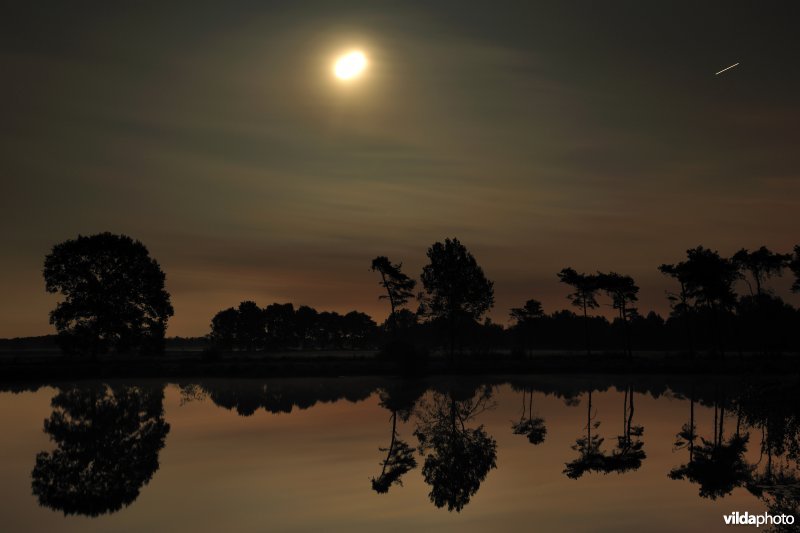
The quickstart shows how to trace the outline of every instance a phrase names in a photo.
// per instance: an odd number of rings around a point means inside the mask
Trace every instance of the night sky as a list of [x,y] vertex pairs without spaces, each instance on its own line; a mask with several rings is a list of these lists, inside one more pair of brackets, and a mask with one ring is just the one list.
[[[800,2],[340,2],[51,2],[11,0],[0,13],[0,337],[53,333],[47,314],[58,298],[45,293],[41,269],[51,245],[69,238],[106,231],[127,234],[144,242],[165,271],[175,311],[168,335],[203,335],[214,312],[249,298],[261,304],[290,301],[324,310],[364,310],[381,322],[389,314],[369,262],[378,254],[403,263],[410,276],[418,277],[429,245],[448,236],[461,239],[496,284],[495,320],[505,322],[509,308],[537,297],[548,312],[569,306],[555,273],[569,265],[580,271],[611,270],[632,275],[642,287],[640,309],[669,312],[664,292],[671,284],[655,269],[660,263],[680,261],[686,249],[701,244],[726,254],[763,245],[784,253],[800,242]],[[370,64],[362,77],[343,84],[330,73],[337,54],[356,48],[364,51]],[[772,284],[785,297],[788,278]],[[741,65],[716,77],[713,73],[738,61]]]

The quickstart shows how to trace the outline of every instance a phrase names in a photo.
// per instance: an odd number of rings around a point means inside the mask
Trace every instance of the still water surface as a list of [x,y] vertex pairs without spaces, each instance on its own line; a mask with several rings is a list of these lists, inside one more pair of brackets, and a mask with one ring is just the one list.
[[250,380],[213,380],[180,383],[122,381],[0,387],[0,514],[3,531],[374,531],[443,530],[476,531],[725,531],[722,515],[732,512],[792,512],[797,510],[798,409],[794,385],[779,380],[751,383],[733,380],[649,377],[566,377],[408,380],[377,378]]

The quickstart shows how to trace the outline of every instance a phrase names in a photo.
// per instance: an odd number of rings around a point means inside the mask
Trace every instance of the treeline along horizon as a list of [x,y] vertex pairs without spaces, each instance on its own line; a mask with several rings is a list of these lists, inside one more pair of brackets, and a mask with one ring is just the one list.
[[[370,264],[377,276],[381,299],[388,302],[388,318],[380,325],[367,314],[355,310],[345,314],[278,302],[262,307],[250,299],[216,313],[210,320],[209,346],[216,350],[265,351],[350,349],[355,350],[380,349],[388,355],[440,351],[449,355],[509,351],[521,355],[536,350],[604,350],[632,355],[635,350],[674,350],[692,353],[699,351],[722,355],[729,351],[775,353],[800,351],[800,311],[771,291],[768,280],[789,270],[795,278],[791,291],[800,293],[800,244],[790,253],[778,253],[762,247],[754,251],[742,249],[729,258],[702,246],[687,250],[685,260],[656,267],[674,281],[674,289],[667,294],[672,310],[666,319],[652,311],[643,315],[636,306],[640,289],[631,276],[612,272],[580,273],[568,266],[555,274],[567,288],[565,295],[577,312],[564,309],[545,314],[541,302],[532,297],[509,311],[510,327],[494,323],[485,315],[494,305],[494,283],[488,279],[474,257],[459,240],[449,238],[428,247],[428,260],[417,281],[404,273],[402,265],[379,255]],[[163,351],[167,321],[174,313],[165,284],[165,274],[143,244],[124,235],[103,233],[58,243],[45,260],[44,276],[47,291],[64,296],[49,316],[58,333],[58,342],[64,353],[91,356],[108,352],[158,353]],[[593,311],[604,304],[612,306],[616,315],[611,321]],[[740,280],[747,291],[738,294],[734,288]]]

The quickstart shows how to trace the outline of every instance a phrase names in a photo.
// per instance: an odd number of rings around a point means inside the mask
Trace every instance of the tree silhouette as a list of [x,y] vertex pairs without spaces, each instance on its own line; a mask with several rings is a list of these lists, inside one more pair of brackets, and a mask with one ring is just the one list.
[[381,280],[380,284],[385,290],[387,294],[379,296],[380,299],[388,299],[390,304],[390,314],[389,318],[390,330],[394,335],[397,330],[396,312],[408,302],[414,295],[413,291],[416,285],[416,281],[408,277],[401,269],[403,263],[392,264],[386,256],[379,256],[372,260],[371,269],[378,272],[381,276]]
[[[533,405],[533,390],[523,390],[522,406],[522,413],[519,421],[512,424],[512,430],[514,434],[527,436],[529,442],[535,446],[544,442],[547,431],[544,418],[538,417],[534,417],[532,409]],[[528,398],[527,411],[526,413],[526,394]]]
[[219,312],[212,318],[211,327],[211,333],[208,335],[212,345],[222,349],[232,349],[238,344],[237,337],[237,326],[239,319],[239,311],[232,307]]
[[[737,318],[740,323],[749,324],[751,329],[759,336],[765,354],[770,351],[771,338],[781,314],[783,303],[780,299],[772,295],[772,291],[764,288],[765,282],[774,276],[781,276],[783,269],[790,265],[791,255],[775,253],[763,246],[752,253],[745,249],[739,250],[731,259],[734,265],[739,271],[740,277],[748,286],[750,295],[742,297],[739,301],[737,307]],[[752,285],[748,277],[752,279]]]
[[496,441],[486,433],[483,427],[467,428],[466,423],[487,407],[491,394],[490,387],[485,387],[474,397],[467,400],[456,400],[452,393],[448,394],[434,392],[430,402],[424,402],[418,412],[418,424],[414,434],[418,437],[420,453],[427,453],[422,471],[425,482],[431,486],[429,497],[437,508],[447,506],[448,510],[460,512],[478,490],[489,471],[496,467]]
[[264,323],[266,331],[265,344],[266,348],[275,350],[284,349],[294,346],[296,337],[296,324],[294,307],[292,303],[274,303],[269,305],[263,310],[264,318]]
[[687,260],[677,265],[662,265],[661,270],[666,273],[677,276],[682,285],[682,292],[686,297],[687,301],[692,301],[695,308],[704,309],[710,313],[717,349],[720,354],[724,354],[721,336],[721,322],[724,314],[729,312],[736,302],[736,297],[733,291],[733,284],[738,278],[738,270],[732,261],[721,257],[717,252],[699,246],[695,248],[687,250]]
[[301,306],[295,311],[292,303],[273,303],[262,310],[254,301],[244,301],[236,309],[231,308],[218,312],[211,321],[210,341],[218,348],[252,351],[261,350],[278,350],[295,349],[299,346],[303,349],[315,348],[320,349],[365,349],[376,346],[377,326],[368,314],[352,310],[343,316],[335,312],[319,312],[307,306]]
[[510,318],[515,321],[514,328],[520,333],[523,353],[526,352],[534,335],[534,330],[537,323],[540,322],[545,315],[541,303],[537,300],[531,299],[526,302],[522,308],[512,308],[510,311]]
[[589,328],[588,309],[593,309],[599,307],[596,299],[596,295],[599,289],[597,277],[592,275],[579,274],[573,269],[568,267],[561,270],[558,274],[560,281],[572,287],[575,291],[567,296],[574,306],[582,309],[584,320],[584,327],[587,356],[591,355],[589,332]]
[[[774,276],[780,276],[784,268],[788,265],[791,258],[791,254],[781,254],[772,252],[763,245],[758,250],[751,252],[743,248],[734,254],[731,259],[734,265],[740,272],[741,278],[745,280],[750,288],[751,295],[760,296],[764,294],[764,290],[763,286],[765,281]],[[755,292],[744,274],[748,272],[756,288]]]
[[267,346],[267,312],[252,301],[242,301],[237,308],[228,308],[217,313],[212,319],[209,337],[214,346],[224,349],[231,349],[235,348],[240,350],[253,351],[263,349]]
[[155,353],[163,351],[163,342],[168,318],[174,314],[169,295],[165,289],[165,276],[157,262],[149,256],[148,250],[142,243],[127,236],[104,233],[91,236],[83,236],[57,244],[46,257],[43,271],[47,293],[60,293],[64,298],[50,314],[50,322],[57,328],[60,347],[68,354],[88,354],[93,357],[110,349],[120,352],[136,349],[143,353]]
[[800,245],[796,245],[794,248],[794,252],[791,261],[790,259],[789,267],[795,276],[795,280],[792,286],[792,292],[800,292]]
[[541,302],[535,299],[531,299],[526,301],[525,305],[521,308],[512,308],[510,312],[510,317],[518,324],[529,323],[544,316],[544,313]]
[[673,293],[667,293],[674,313],[683,318],[688,350],[690,354],[694,355],[694,348],[692,336],[691,311],[692,307],[692,303],[688,289],[690,274],[686,262],[681,262],[674,264],[662,264],[657,269],[663,274],[671,277],[677,281],[680,286],[680,290],[677,294]]
[[430,263],[423,268],[421,278],[425,293],[420,296],[420,314],[435,319],[445,319],[449,331],[450,341],[450,357],[454,355],[455,335],[459,321],[474,321],[478,319],[494,305],[493,282],[486,278],[483,271],[474,258],[456,238],[434,243],[427,252]]
[[620,319],[623,323],[626,337],[626,351],[627,355],[632,356],[632,352],[630,338],[630,314],[636,310],[630,308],[630,304],[638,301],[638,296],[639,288],[635,283],[632,277],[611,272],[607,274],[599,273],[596,278],[596,283],[599,288],[612,298],[612,307],[618,310]]
[[316,336],[315,330],[318,320],[319,313],[313,308],[302,304],[295,312],[295,330],[302,349],[307,349],[314,344]]
[[729,312],[736,302],[736,297],[733,291],[733,284],[738,277],[738,272],[735,266],[730,260],[720,257],[718,253],[699,246],[687,251],[687,265],[690,273],[688,289],[695,297],[696,305],[709,309],[713,318],[712,326],[716,333],[717,347],[719,353],[724,356],[724,351],[721,336],[721,322],[723,314]]
[[[416,313],[408,309],[400,309],[395,312],[394,319],[394,324],[398,331],[412,332],[412,331],[418,324],[418,317]],[[382,326],[384,330],[390,330],[392,326],[391,323],[391,317],[389,316]]]
[[735,310],[735,318],[740,335],[752,333],[747,340],[751,347],[760,346],[764,354],[779,353],[787,349],[794,351],[797,346],[797,337],[795,333],[800,315],[796,309],[779,297],[766,293],[759,296],[743,296],[738,301]]
[[264,348],[266,341],[266,315],[263,309],[259,308],[255,302],[251,301],[242,301],[238,308],[238,319],[236,325],[236,338],[240,347],[250,352]]
[[370,338],[373,334],[377,326],[370,316],[365,313],[357,311],[351,311],[342,317],[342,335],[346,345],[350,349],[363,349],[370,345]]
[[323,311],[318,314],[315,330],[317,345],[320,349],[342,348],[342,328],[341,315],[335,312]]
[[41,505],[61,511],[66,515],[77,514],[93,516],[114,512],[130,504],[138,497],[141,487],[148,483],[159,466],[158,456],[170,427],[164,420],[163,403],[163,388],[147,389],[130,386],[107,387],[101,386],[64,389],[52,399],[53,412],[44,424],[44,430],[57,445],[55,451],[38,453],[32,475],[32,488]]

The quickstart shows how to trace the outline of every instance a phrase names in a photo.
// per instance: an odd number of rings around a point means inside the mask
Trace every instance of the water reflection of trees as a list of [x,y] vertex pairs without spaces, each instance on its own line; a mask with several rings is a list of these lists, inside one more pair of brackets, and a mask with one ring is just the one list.
[[634,399],[634,392],[632,386],[628,385],[625,389],[623,403],[623,430],[622,435],[617,436],[617,444],[607,461],[606,470],[622,473],[627,471],[636,470],[640,467],[642,462],[646,457],[643,447],[644,444],[642,440],[644,429],[643,425],[634,425],[633,420],[635,408]]
[[[204,398],[246,416],[260,409],[278,414],[310,407],[320,402],[365,400],[377,392],[381,406],[386,409],[389,434],[381,444],[371,485],[376,492],[392,491],[419,462],[423,478],[430,487],[430,500],[439,507],[460,510],[470,501],[491,469],[495,468],[496,442],[475,420],[475,415],[491,404],[491,392],[497,384],[509,383],[514,390],[522,392],[522,414],[511,430],[535,443],[545,435],[544,417],[535,410],[533,394],[553,395],[571,406],[582,400],[585,427],[573,446],[577,457],[565,465],[564,474],[577,479],[589,472],[625,473],[639,468],[644,460],[643,428],[637,421],[636,401],[639,394],[685,398],[686,420],[677,427],[675,450],[681,462],[668,473],[672,478],[696,485],[702,498],[721,498],[741,487],[762,500],[767,507],[785,513],[798,508],[800,485],[797,463],[800,456],[800,403],[797,399],[798,382],[792,377],[752,378],[745,382],[733,377],[705,379],[675,378],[667,383],[663,377],[611,378],[600,376],[529,377],[415,381],[361,376],[336,379],[208,380],[181,386],[184,402]],[[43,504],[68,513],[95,515],[114,511],[131,502],[157,469],[158,455],[168,428],[163,419],[161,388],[116,386],[66,388],[53,399],[54,412],[45,425],[57,447],[53,452],[39,454],[34,472],[34,492]],[[622,430],[611,433],[608,425],[619,417],[616,409],[597,414],[597,393],[614,388],[620,391]],[[404,434],[404,422],[414,426],[418,444]],[[1,387],[9,391],[36,390],[39,385]]]
[[[739,414],[747,425],[761,432],[760,459],[753,465],[751,477],[748,482],[748,490],[763,501],[771,514],[791,514],[797,517],[800,513],[800,472],[797,467],[800,456],[800,405],[797,399],[797,384],[785,383],[763,383],[753,382],[738,397]],[[774,526],[772,531],[793,531],[795,526]]]
[[[573,479],[577,479],[583,476],[585,472],[598,471],[605,471],[607,457],[601,449],[601,446],[604,440],[597,432],[601,422],[595,421],[596,413],[592,414],[592,390],[587,393],[587,422],[585,428],[587,434],[576,439],[572,449],[578,452],[578,457],[565,465],[564,474]],[[592,432],[593,428],[595,431],[594,435]]]
[[690,408],[688,421],[682,426],[680,431],[676,435],[676,439],[674,445],[674,450],[686,449],[688,452],[689,462],[691,463],[694,458],[694,448],[697,437],[695,419],[695,396],[694,389],[692,386],[689,398],[689,404]]
[[592,408],[592,390],[587,392],[587,415],[585,429],[587,433],[577,439],[571,448],[579,453],[577,458],[565,464],[564,474],[573,479],[577,479],[589,472],[600,472],[606,474],[612,472],[622,473],[638,469],[646,456],[643,448],[644,444],[642,438],[644,427],[640,425],[634,425],[633,418],[635,409],[634,398],[634,392],[632,386],[626,385],[624,389],[623,404],[623,427],[622,434],[617,436],[617,442],[613,450],[609,453],[602,450],[602,445],[605,439],[599,435],[600,420],[596,421],[597,413]]
[[396,411],[391,414],[392,428],[392,435],[390,443],[387,448],[379,448],[379,451],[387,453],[386,457],[382,463],[382,468],[380,474],[376,477],[371,479],[372,489],[379,493],[387,493],[392,484],[397,484],[402,485],[401,477],[406,473],[418,465],[414,456],[415,449],[399,438],[397,431],[397,413]]
[[75,514],[94,516],[114,512],[130,504],[138,497],[140,489],[149,482],[159,466],[158,455],[164,444],[170,426],[164,421],[163,400],[163,386],[146,387],[97,385],[63,389],[52,400],[53,413],[44,423],[44,430],[58,446],[52,451],[38,453],[32,475],[32,488],[41,505],[61,511],[66,515]]
[[449,511],[460,511],[475,494],[491,469],[496,468],[496,441],[488,435],[483,426],[471,428],[467,425],[477,414],[490,407],[491,387],[484,386],[472,397],[459,400],[453,391],[447,393],[433,392],[429,399],[422,400],[417,411],[417,427],[414,433],[418,439],[420,451],[425,457],[422,473],[426,483],[431,486],[430,499],[438,508],[446,506]]
[[678,445],[689,449],[689,462],[674,468],[669,473],[669,478],[677,480],[686,480],[699,485],[699,496],[713,500],[728,495],[736,488],[748,485],[752,472],[752,466],[747,463],[745,456],[750,433],[741,433],[741,412],[738,416],[735,431],[729,437],[725,438],[726,397],[715,392],[713,407],[714,416],[712,437],[708,439],[701,436],[699,445],[695,444],[696,437],[694,423],[694,396],[690,401],[690,423],[683,426],[677,437]]
[[387,455],[381,464],[381,471],[379,475],[371,479],[372,488],[378,493],[387,493],[393,484],[402,485],[401,477],[409,471],[417,467],[417,463],[413,453],[417,450],[399,437],[397,426],[398,417],[404,422],[408,421],[418,400],[425,391],[425,386],[414,382],[394,382],[380,389],[379,394],[381,406],[390,411],[390,416],[392,427],[390,445],[386,448],[378,448]]
[[[791,513],[797,514],[800,509],[800,477],[798,473],[798,457],[800,453],[800,433],[798,403],[796,397],[796,385],[788,382],[764,383],[755,381],[737,389],[731,395],[715,387],[713,395],[706,395],[713,408],[714,415],[711,438],[697,437],[694,419],[695,391],[691,390],[689,421],[678,434],[677,448],[686,448],[689,454],[687,463],[674,468],[669,474],[672,479],[685,479],[698,484],[700,497],[714,499],[724,497],[740,486],[760,498],[772,514]],[[746,456],[752,430],[761,433],[759,460],[749,463]],[[735,418],[736,422],[726,438],[726,418]],[[700,444],[694,443],[699,438]]]
[[514,434],[527,436],[529,442],[535,446],[544,442],[547,431],[544,418],[533,415],[533,390],[523,389],[522,402],[522,410],[519,422],[512,423],[512,430]]
[[268,380],[208,380],[197,383],[180,384],[183,399],[209,398],[214,404],[227,409],[236,411],[240,416],[251,416],[260,409],[273,413],[290,413],[294,409],[307,409],[321,402],[335,402],[340,400],[357,401],[365,400],[385,383],[376,378],[349,378],[291,379],[287,378]]

